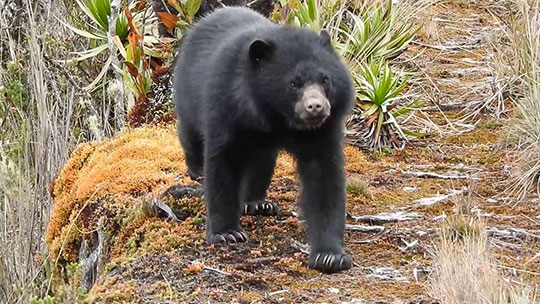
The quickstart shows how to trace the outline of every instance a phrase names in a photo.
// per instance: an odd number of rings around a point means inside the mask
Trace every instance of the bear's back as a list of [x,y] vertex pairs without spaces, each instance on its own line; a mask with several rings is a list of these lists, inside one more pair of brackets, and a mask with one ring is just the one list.
[[185,58],[185,62],[179,64],[188,67],[195,66],[199,63],[208,63],[208,58],[214,56],[222,44],[228,43],[243,32],[251,30],[257,27],[275,26],[274,24],[258,13],[245,7],[227,7],[218,10],[200,20],[192,29],[189,33],[186,40],[181,48],[182,53],[180,60]]
[[277,26],[258,13],[245,7],[227,7],[219,9],[197,22],[189,32],[180,49],[180,56],[175,69],[174,88],[177,96],[175,99],[177,111],[181,119],[188,120],[195,124],[200,124],[201,116],[203,95],[206,81],[215,73],[219,56],[223,55],[221,51],[223,45],[228,45],[227,50],[233,47],[239,50],[241,46],[234,44],[238,37],[246,33],[255,31],[260,28]]

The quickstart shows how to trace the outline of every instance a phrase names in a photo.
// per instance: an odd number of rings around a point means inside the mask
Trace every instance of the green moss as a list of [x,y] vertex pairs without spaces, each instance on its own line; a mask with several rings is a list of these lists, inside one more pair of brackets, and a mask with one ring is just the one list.
[[395,151],[386,147],[381,147],[381,149],[379,150],[373,150],[372,153],[373,157],[377,159],[379,159],[394,155],[395,153]]
[[[34,110],[30,101],[30,93],[29,91],[30,87],[28,81],[28,76],[26,70],[19,61],[12,61],[7,64],[6,76],[7,80],[0,91],[1,100],[10,108],[0,108],[5,111],[8,111],[12,107],[23,113],[33,113]],[[3,117],[6,113],[0,113]]]
[[106,281],[103,285],[98,286],[91,291],[89,298],[91,303],[101,302],[108,303],[139,303],[140,301],[139,293],[133,280],[125,282],[118,282],[119,278],[118,276],[113,276]]

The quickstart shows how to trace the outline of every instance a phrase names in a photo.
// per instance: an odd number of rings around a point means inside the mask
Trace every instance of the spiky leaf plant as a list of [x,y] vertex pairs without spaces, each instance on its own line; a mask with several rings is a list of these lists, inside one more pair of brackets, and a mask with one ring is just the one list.
[[356,92],[356,96],[358,107],[349,118],[348,124],[357,131],[347,134],[352,143],[371,149],[378,149],[385,147],[399,149],[403,148],[407,140],[406,134],[420,136],[422,135],[407,131],[402,128],[395,118],[423,105],[411,103],[408,107],[397,108],[401,100],[412,96],[401,95],[407,83],[408,77],[402,69],[397,72],[392,71],[387,62],[373,60],[367,63],[358,63],[358,72],[354,78],[355,84],[357,88]]
[[285,19],[288,23],[311,28],[316,31],[326,29],[331,35],[336,48],[344,58],[348,60],[365,61],[369,59],[381,59],[396,57],[406,48],[420,28],[415,26],[411,21],[411,16],[402,7],[395,9],[391,0],[387,1],[386,5],[379,3],[369,5],[364,4],[353,7],[346,7],[338,0],[308,0],[304,1],[294,0],[280,0],[283,12],[274,13],[274,19]]
[[337,48],[344,57],[362,61],[369,59],[382,59],[395,57],[401,53],[408,45],[419,29],[411,23],[403,22],[396,22],[396,15],[393,10],[390,0],[385,10],[380,6],[375,6],[369,7],[360,15],[347,10],[342,10],[336,18],[338,22],[338,34],[344,37],[343,41],[336,44]]
[[167,0],[168,4],[172,6],[179,14],[173,14],[166,12],[158,12],[157,14],[161,21],[165,26],[170,33],[172,33],[173,29],[176,29],[176,36],[179,40],[186,34],[188,29],[192,24],[194,20],[196,14],[200,8],[201,4],[201,0],[185,0],[181,1],[177,0]]
[[315,31],[320,31],[322,27],[322,22],[319,10],[319,5],[317,4],[317,0],[308,0],[304,2],[294,1],[290,1],[294,8],[288,19],[288,23],[295,24],[299,26],[305,26],[310,28]]
[[333,29],[332,36],[336,41],[336,49],[349,64],[353,78],[357,87],[357,102],[358,106],[348,121],[348,127],[354,129],[347,136],[351,142],[365,148],[372,149],[393,148],[402,149],[407,142],[407,135],[416,137],[424,135],[403,129],[397,121],[396,117],[412,111],[422,106],[413,102],[406,106],[401,103],[402,99],[412,96],[400,96],[405,88],[409,79],[403,70],[395,72],[391,70],[395,67],[388,65],[387,60],[399,56],[412,40],[419,29],[415,27],[410,19],[400,18],[404,13],[403,8],[393,9],[392,1],[388,1],[386,6],[379,4],[361,7],[362,12],[358,13],[348,10],[341,10],[335,14],[329,28]]
[[[80,0],[76,0],[76,2],[79,7],[90,19],[92,23],[87,24],[87,29],[80,29],[72,26],[66,23],[63,24],[77,34],[83,37],[93,40],[94,48],[80,52],[75,52],[73,53],[78,56],[73,60],[78,61],[85,60],[96,56],[104,51],[108,48],[107,41],[108,41],[107,34],[109,28],[108,19],[111,13],[111,0],[88,0],[86,3]],[[124,13],[122,11],[116,21],[115,33],[122,41],[126,41],[129,31],[129,27],[127,19]]]
[[[111,14],[111,6],[112,0],[88,0],[84,3],[83,0],[76,0],[77,5],[89,18],[92,22],[86,24],[86,29],[81,29],[62,22],[67,27],[80,36],[90,39],[90,48],[86,50],[72,53],[75,57],[69,61],[76,62],[91,59],[112,48],[108,37],[109,25],[108,20]],[[126,13],[135,10],[136,5],[132,4],[125,9],[120,10],[115,22],[115,32],[112,40],[117,47],[121,55],[125,58],[125,52],[122,51],[128,42],[128,37],[130,33],[130,25]],[[156,26],[156,17],[145,18],[146,12],[136,12],[132,18],[132,22],[144,33],[152,33],[152,29]],[[103,65],[100,72],[97,76],[85,89],[91,91],[107,73],[113,62],[113,56],[117,56],[117,54],[109,54],[109,58]],[[146,52],[151,52],[151,43],[144,48]],[[157,39],[147,39],[154,42]]]

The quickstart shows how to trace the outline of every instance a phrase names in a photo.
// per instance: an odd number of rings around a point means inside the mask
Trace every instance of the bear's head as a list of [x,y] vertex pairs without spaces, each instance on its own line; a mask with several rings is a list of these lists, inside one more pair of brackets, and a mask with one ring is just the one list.
[[308,29],[287,26],[277,28],[272,31],[260,34],[261,37],[253,40],[249,43],[248,51],[250,70],[248,74],[248,78],[253,96],[263,107],[263,111],[278,116],[287,127],[299,130],[310,130],[319,128],[332,119],[342,119],[351,106],[354,99],[354,90],[349,71],[331,45],[330,36],[326,31],[322,31],[318,34]]

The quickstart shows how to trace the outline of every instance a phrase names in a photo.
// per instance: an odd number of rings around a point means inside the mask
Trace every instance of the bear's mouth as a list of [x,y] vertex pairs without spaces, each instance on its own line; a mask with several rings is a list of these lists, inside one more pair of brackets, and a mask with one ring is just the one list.
[[318,117],[314,117],[302,119],[295,121],[295,126],[297,129],[304,130],[311,130],[316,129],[323,125],[326,120],[328,116],[322,116]]

